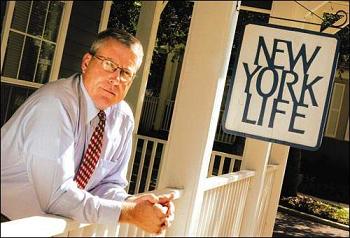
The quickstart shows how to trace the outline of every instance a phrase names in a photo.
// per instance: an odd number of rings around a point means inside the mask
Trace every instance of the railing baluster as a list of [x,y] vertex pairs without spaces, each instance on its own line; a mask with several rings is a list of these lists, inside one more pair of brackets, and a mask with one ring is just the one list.
[[223,167],[225,159],[225,157],[221,155],[220,158],[220,163],[219,168],[218,175],[222,175],[223,173]]
[[229,169],[229,173],[233,172],[235,161],[235,159],[231,157],[227,157],[230,158],[230,164]]
[[[231,202],[228,205],[227,209],[226,207],[228,214],[227,212],[227,217],[226,222],[224,228],[225,232],[224,236],[231,236],[229,232],[229,229],[232,224],[234,214],[233,214],[234,212],[232,208],[233,207],[235,203]],[[235,188],[234,184],[230,184],[228,190],[228,198],[232,200],[235,199],[234,194]]]
[[200,215],[200,219],[196,234],[198,236],[235,236],[239,235],[239,226],[242,220],[247,192],[247,186],[250,182],[250,178],[255,175],[253,171],[239,171],[241,172],[232,173],[219,176],[214,176],[206,179],[203,186],[204,194],[203,202]]
[[129,191],[129,188],[132,175],[133,167],[136,155],[138,141],[139,139],[136,134],[135,138],[136,142],[133,142],[132,150],[132,154],[130,158],[130,160],[128,166],[127,176],[126,177],[128,182],[129,182],[126,188],[126,191]]
[[153,169],[154,162],[156,154],[156,150],[158,145],[158,142],[154,141],[153,144],[151,156],[149,165],[147,175],[145,189],[145,191],[149,191],[149,189],[151,178],[152,173]]
[[208,177],[214,176],[213,175],[213,168],[215,161],[215,154],[213,153],[212,152],[209,166]]
[[158,179],[160,172],[160,168],[161,170],[162,166],[164,159],[163,160],[165,148],[165,144],[164,142],[162,149],[160,161],[157,175],[156,176],[156,189],[158,186]]
[[139,190],[142,177],[142,172],[144,164],[147,148],[148,140],[144,140],[144,142],[142,150],[141,157],[138,170],[137,178],[136,182],[135,193],[139,193]]

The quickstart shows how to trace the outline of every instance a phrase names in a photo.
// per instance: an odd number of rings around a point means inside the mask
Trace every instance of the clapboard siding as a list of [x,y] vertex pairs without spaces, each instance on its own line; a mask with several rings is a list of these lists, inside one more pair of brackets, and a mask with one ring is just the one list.
[[79,1],[79,4],[73,3],[72,13],[70,19],[66,40],[63,53],[62,61],[60,69],[59,78],[67,77],[76,72],[80,72],[80,65],[83,54],[89,51],[89,48],[93,40],[95,39],[98,32],[99,24],[103,5],[103,1]]

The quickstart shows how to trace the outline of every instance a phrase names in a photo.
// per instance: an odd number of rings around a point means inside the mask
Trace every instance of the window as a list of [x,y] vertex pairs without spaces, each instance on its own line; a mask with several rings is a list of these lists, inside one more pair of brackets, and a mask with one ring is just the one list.
[[325,136],[330,137],[336,137],[340,114],[342,104],[345,90],[345,84],[335,83],[334,86],[331,103],[330,105],[328,118],[326,128]]
[[35,91],[35,89],[25,88],[23,87],[13,86],[5,84],[1,84],[1,126],[7,121],[22,104],[26,99],[28,97]]
[[56,46],[58,32],[59,28],[64,4],[63,2],[31,1],[17,1],[15,4],[9,32],[8,40],[3,67],[2,71],[2,75],[10,78],[34,82],[42,84],[48,82]]
[[1,9],[6,9],[5,15],[2,10],[2,22],[1,49],[2,47],[1,58],[1,126],[6,122],[30,94],[56,76],[52,77],[54,67],[58,68],[60,63],[66,30],[68,23],[65,16],[69,16],[72,4],[73,3],[60,1],[8,1],[5,6],[3,3]]

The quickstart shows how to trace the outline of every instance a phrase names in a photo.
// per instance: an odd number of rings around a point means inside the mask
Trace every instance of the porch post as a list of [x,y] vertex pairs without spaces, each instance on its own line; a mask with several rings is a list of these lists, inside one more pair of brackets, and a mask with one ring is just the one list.
[[[278,166],[273,179],[272,188],[269,205],[267,211],[265,223],[264,225],[263,236],[272,236],[281,192],[288,156],[290,147],[285,145],[279,144],[273,144],[269,161],[269,164],[279,165]],[[307,11],[295,2],[282,2],[274,1],[272,5],[271,14],[272,18],[269,19],[269,23],[279,25],[285,26],[289,26],[317,31],[319,31],[319,26],[315,27],[315,25],[301,23],[274,19],[273,17],[281,17],[296,20],[314,22],[310,20],[311,13]],[[315,1],[309,2],[303,1],[302,4],[308,8],[314,11],[326,7],[327,2],[323,1]]]
[[103,6],[101,14],[99,28],[99,32],[104,30],[106,29],[108,25],[109,17],[111,9],[113,2],[111,1],[105,1],[103,4]]
[[174,53],[169,53],[167,56],[162,82],[159,98],[156,114],[154,125],[154,129],[157,130],[161,129],[162,123],[164,116],[166,105],[167,100],[171,99],[171,97],[173,90],[174,83],[178,66],[178,59],[174,62],[172,62],[172,58],[174,57]]
[[272,144],[271,153],[269,161],[269,164],[278,165],[278,166],[275,172],[274,177],[272,184],[272,189],[269,204],[267,210],[266,218],[263,231],[262,236],[272,236],[278,207],[285,171],[290,147],[285,145],[279,144]]
[[245,237],[251,237],[255,236],[257,226],[259,211],[262,196],[267,165],[271,150],[272,143],[254,139],[246,138],[242,161],[241,170],[251,170],[255,171],[255,175],[252,180],[249,186],[248,193],[241,225],[240,236]]
[[135,124],[134,133],[137,133],[138,128],[140,119],[143,102],[148,79],[153,52],[154,47],[161,14],[167,2],[159,1],[143,1],[137,27],[136,37],[140,40],[143,46],[144,54],[143,62],[133,83],[125,99],[130,106],[134,114],[135,120]]
[[230,56],[238,14],[237,7],[241,2],[229,1],[219,1],[215,2],[195,1],[192,17],[179,83],[170,131],[165,153],[164,161],[160,173],[158,188],[173,187],[183,188],[184,192],[180,199],[175,202],[176,209],[174,222],[166,234],[170,236],[195,236],[199,222],[199,217],[203,199],[202,183],[207,176],[208,169],[224,88]]

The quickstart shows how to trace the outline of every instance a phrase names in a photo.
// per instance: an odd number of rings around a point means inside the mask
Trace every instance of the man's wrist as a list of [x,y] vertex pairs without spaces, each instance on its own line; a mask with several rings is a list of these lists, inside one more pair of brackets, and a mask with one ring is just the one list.
[[124,223],[132,223],[134,219],[133,218],[133,211],[135,207],[135,203],[128,201],[126,201],[122,203],[121,211],[119,219],[119,222]]

